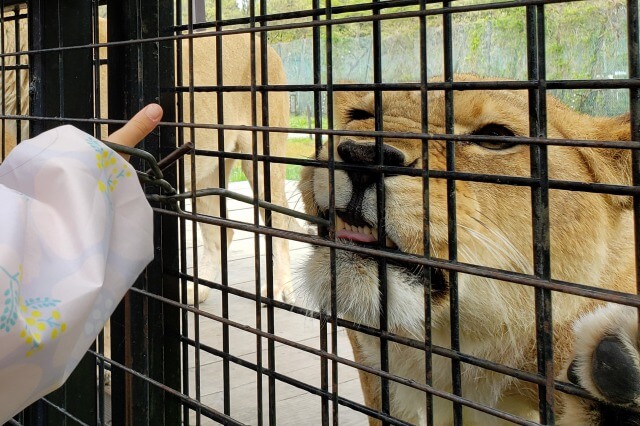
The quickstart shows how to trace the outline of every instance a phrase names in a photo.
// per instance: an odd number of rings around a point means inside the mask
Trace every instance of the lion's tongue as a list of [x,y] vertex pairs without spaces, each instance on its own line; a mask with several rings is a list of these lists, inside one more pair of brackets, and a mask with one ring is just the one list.
[[376,241],[376,238],[372,235],[365,234],[347,230],[343,229],[336,232],[336,239],[343,239],[363,243],[371,243]]

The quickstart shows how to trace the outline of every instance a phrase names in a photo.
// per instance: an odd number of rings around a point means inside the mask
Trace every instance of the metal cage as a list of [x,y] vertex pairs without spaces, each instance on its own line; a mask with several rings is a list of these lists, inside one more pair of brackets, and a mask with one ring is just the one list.
[[[281,2],[236,1],[98,0],[2,0],[2,159],[14,142],[62,124],[72,124],[102,139],[148,102],[159,102],[166,111],[162,122],[140,147],[161,160],[189,141],[194,146],[185,157],[164,169],[163,181],[182,195],[167,194],[167,186],[144,185],[155,212],[156,257],[112,315],[109,349],[102,335],[64,386],[15,417],[12,424],[150,424],[363,424],[370,418],[386,424],[408,424],[390,412],[390,381],[425,392],[426,424],[434,424],[433,397],[452,400],[454,424],[464,424],[463,406],[518,424],[538,424],[465,397],[461,383],[462,365],[469,364],[534,385],[538,392],[540,424],[555,424],[557,413],[556,394],[566,392],[589,398],[583,389],[557,380],[553,359],[553,327],[552,296],[555,291],[639,308],[640,299],[635,295],[553,279],[548,192],[555,190],[603,193],[632,197],[635,228],[628,233],[634,243],[636,264],[640,256],[640,144],[640,72],[638,1],[616,2],[627,23],[618,49],[627,54],[627,69],[583,77],[548,78],[549,36],[546,14],[553,6],[584,2],[553,0],[486,1],[309,1],[301,11]],[[297,174],[300,167],[327,168],[329,192],[333,198],[336,171],[375,174],[378,219],[385,222],[385,174],[422,177],[424,222],[424,254],[429,250],[429,181],[434,178],[447,180],[448,254],[415,256],[375,247],[352,246],[335,239],[335,199],[331,199],[327,220],[301,214],[296,199],[284,205],[273,200],[276,171],[285,167]],[[460,345],[460,328],[471,326],[458,320],[458,277],[464,273],[535,288],[537,371],[524,371],[465,354]],[[456,183],[460,180],[530,188],[533,274],[520,273],[461,262],[458,258]],[[484,140],[454,133],[454,91],[527,90],[530,135],[507,140],[530,146],[530,177],[457,172],[455,153],[457,144]],[[434,346],[431,337],[431,278],[424,287],[425,340],[396,335],[387,329],[387,270],[391,262],[408,262],[422,268],[428,278],[434,268],[448,271],[451,327],[451,347]],[[518,9],[524,39],[509,52],[519,52],[520,79],[473,82],[456,80],[461,29],[455,17],[495,13]],[[617,96],[630,112],[631,143],[547,138],[547,92],[572,94],[592,91]],[[274,284],[280,277],[274,257],[281,240],[288,240],[293,273],[311,245],[331,248],[331,309],[320,313],[304,305],[276,300]],[[555,145],[629,149],[632,153],[633,186],[549,179],[547,148]],[[337,312],[335,251],[349,250],[378,260],[381,326],[373,327],[343,319]],[[400,134],[384,131],[382,117],[383,92],[412,91],[422,93],[422,133]],[[354,132],[337,129],[334,94],[348,90],[373,93],[375,132]],[[415,47],[402,65],[413,70],[404,80],[384,73],[392,59],[385,43],[385,24],[409,21],[416,29]],[[369,137],[375,145],[375,162],[369,168],[313,158],[325,143],[332,149],[345,136]],[[421,384],[389,372],[389,349],[395,343],[424,351],[426,376]],[[423,169],[390,166],[384,163],[383,142],[386,137],[420,139],[423,146]],[[277,51],[280,57],[308,68],[304,76],[288,74],[286,84],[274,78],[268,46],[302,33],[306,48]],[[248,38],[248,49],[234,54],[248,57],[247,84],[225,82],[225,40],[236,35]],[[350,26],[357,27],[364,51],[351,68],[367,63],[367,69],[352,82],[337,53],[343,49],[336,34]],[[379,341],[380,369],[356,363],[346,340],[345,329],[367,334]],[[197,225],[218,227],[220,242],[217,276],[203,276],[202,238]],[[445,133],[429,131],[427,93],[443,90],[446,102]],[[356,376],[360,370],[381,377],[379,411],[364,404]],[[434,356],[451,359],[452,392],[432,387],[431,363]],[[275,141],[282,137],[311,139],[308,157],[276,154]],[[273,112],[278,95],[286,95],[288,112],[307,118],[301,126],[278,122]],[[445,141],[447,170],[430,170],[428,145],[434,141]],[[195,187],[202,164],[216,164],[216,187]],[[224,109],[234,96],[241,96],[249,118],[239,123]],[[243,161],[250,189],[230,184],[233,160]],[[217,215],[199,209],[198,199],[214,196]],[[248,249],[239,255],[229,243],[231,229]],[[300,219],[291,229],[276,225],[277,214]],[[238,152],[230,135],[240,133],[251,149]],[[468,39],[468,43],[489,51],[492,40]],[[212,61],[203,75],[195,67],[204,55]],[[198,286],[210,288],[208,302],[199,301]],[[330,229],[326,238],[312,230],[319,224]],[[143,160],[132,160],[139,171],[148,168]],[[443,77],[438,83],[431,80],[435,72]],[[193,46],[210,43],[203,52]],[[238,13],[226,15],[228,6]]]

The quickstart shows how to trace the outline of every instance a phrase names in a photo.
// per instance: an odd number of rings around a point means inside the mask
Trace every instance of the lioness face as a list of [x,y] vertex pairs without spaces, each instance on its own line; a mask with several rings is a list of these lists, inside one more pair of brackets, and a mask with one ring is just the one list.
[[[532,191],[530,186],[455,180],[457,259],[462,262],[529,274],[533,272]],[[377,189],[379,175],[374,172],[335,170],[336,239],[349,244],[376,246],[423,256],[425,214],[423,177],[388,173],[384,179],[385,244],[378,244]],[[550,190],[550,226],[552,278],[593,285],[602,285],[602,275],[607,274],[606,257],[612,240],[620,240],[627,201],[624,197]],[[526,91],[454,91],[454,133],[458,135],[529,136],[529,111]],[[460,315],[493,329],[486,332],[505,332],[505,325],[514,326],[514,313],[532,309],[534,299],[531,288],[459,273]],[[340,315],[361,323],[377,325],[380,311],[379,269],[378,260],[345,250],[336,250],[337,308]],[[388,323],[390,328],[420,335],[424,329],[424,286],[427,280],[422,268],[414,264],[389,261],[387,265]],[[463,173],[505,175],[526,178],[531,176],[530,146],[523,144],[512,144],[500,139],[481,143],[455,142],[455,171]],[[598,149],[550,146],[548,150],[549,178],[569,181],[619,183],[625,173],[613,173],[593,157],[601,154]],[[602,133],[601,125],[610,128],[615,119],[596,119],[577,114],[550,97],[548,101],[547,135],[551,138],[589,139],[625,138],[614,132]],[[382,131],[422,133],[421,100],[419,92],[385,92],[382,96]],[[432,178],[428,182],[430,256],[442,259],[450,259],[446,178]],[[347,130],[375,130],[375,102],[372,93],[336,93],[337,127]],[[316,247],[306,267],[304,293],[322,309],[329,310],[331,274],[329,248]],[[300,186],[307,211],[326,217],[330,207],[329,173],[324,167],[304,170]],[[423,143],[420,139],[384,138],[383,161],[387,165],[423,170]],[[343,136],[335,139],[334,161],[363,166],[376,164],[375,138]],[[431,276],[434,326],[448,322],[449,272],[432,267]],[[428,99],[428,133],[446,134],[444,93],[430,92]],[[447,154],[445,141],[429,140],[428,145],[428,170],[447,171]],[[553,320],[560,321],[573,315],[579,308],[578,303],[565,303]],[[321,160],[329,160],[326,143],[316,157]],[[319,228],[320,235],[328,235],[327,229]]]

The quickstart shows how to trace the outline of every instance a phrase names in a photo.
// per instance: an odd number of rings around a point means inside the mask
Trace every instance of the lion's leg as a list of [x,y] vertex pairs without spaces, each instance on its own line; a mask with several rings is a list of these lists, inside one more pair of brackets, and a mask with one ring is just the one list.
[[[376,411],[381,411],[382,406],[381,401],[380,382],[380,378],[372,374],[359,370],[358,370],[360,382],[366,406]],[[359,364],[368,365],[367,358],[357,338],[357,333],[351,330],[347,330],[347,334],[353,351],[354,361]],[[381,425],[381,421],[373,418],[369,418],[369,426],[376,426]]]
[[[289,244],[288,240],[280,238],[273,238],[273,250],[274,286],[273,293],[276,300],[291,302],[293,300],[290,264]],[[288,207],[288,203],[285,191],[285,164],[270,164],[270,186],[271,202],[280,206]],[[272,227],[280,229],[290,229],[290,225],[289,221],[294,219],[279,213],[272,213]],[[252,161],[242,161],[242,169],[253,189],[254,182],[253,165]],[[259,198],[264,201],[264,167],[260,163],[259,168],[260,174],[258,178],[259,190]],[[274,138],[272,143],[276,144],[283,143],[287,143],[281,138]],[[263,285],[261,291],[263,296],[267,296],[267,286]],[[265,220],[265,213],[263,209],[260,209],[260,213],[263,220]],[[245,145],[246,149],[250,150],[250,146]]]
[[[219,226],[204,224],[199,224],[200,230],[202,237],[202,246],[198,251],[198,277],[204,279],[212,281],[216,279],[221,268],[221,250],[222,252],[221,230]],[[209,161],[197,162],[197,170],[202,171],[207,169],[208,173],[200,175],[197,180],[197,187],[198,189],[219,187],[218,162],[216,159],[213,164]],[[196,203],[196,213],[214,217],[220,217],[220,201],[218,196],[206,196],[197,198]],[[198,301],[202,302],[206,300],[209,294],[210,288],[204,285],[198,285]],[[194,297],[193,284],[189,283],[187,290],[187,304],[194,304]],[[232,165],[232,159],[225,162],[225,172],[228,180]],[[226,243],[228,247],[232,240],[233,234],[233,229],[227,228],[227,239]]]
[[[615,305],[609,305],[598,309],[582,318],[575,324],[575,354],[560,375],[560,380],[569,381],[583,388],[597,399],[597,401],[583,399],[564,394],[564,411],[557,424],[566,425],[572,424],[593,425],[613,424],[620,425],[640,425],[640,358],[638,344],[638,324],[637,309]],[[633,408],[628,411],[625,407]]]

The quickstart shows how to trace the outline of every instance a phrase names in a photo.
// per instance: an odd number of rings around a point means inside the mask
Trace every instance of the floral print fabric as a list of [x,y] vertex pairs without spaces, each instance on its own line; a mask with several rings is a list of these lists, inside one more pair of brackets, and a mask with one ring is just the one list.
[[0,166],[0,402],[0,423],[4,422],[21,409],[64,383],[93,341],[124,294],[153,256],[152,213],[131,166],[117,154],[91,136],[71,126],[62,126],[20,143]]

